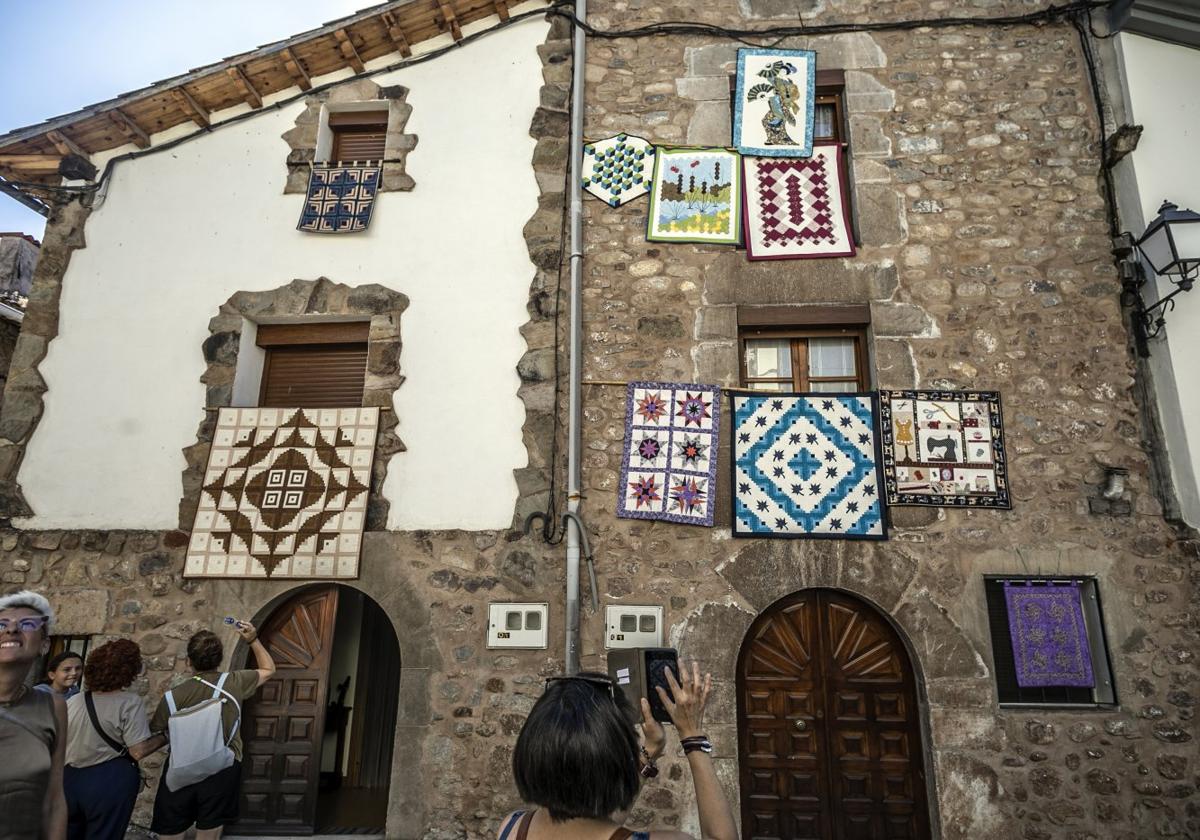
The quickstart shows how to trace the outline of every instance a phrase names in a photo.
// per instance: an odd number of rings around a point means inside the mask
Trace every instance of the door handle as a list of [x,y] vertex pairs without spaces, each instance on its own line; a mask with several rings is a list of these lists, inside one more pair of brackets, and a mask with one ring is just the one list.
[[800,731],[805,731],[807,728],[807,722],[801,719],[795,720],[795,728]]

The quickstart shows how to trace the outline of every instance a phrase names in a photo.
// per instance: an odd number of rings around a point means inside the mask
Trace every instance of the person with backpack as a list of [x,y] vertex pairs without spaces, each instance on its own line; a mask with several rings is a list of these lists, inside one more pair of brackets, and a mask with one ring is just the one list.
[[196,826],[196,840],[218,840],[225,825],[237,819],[242,751],[241,707],[275,672],[274,660],[257,638],[257,631],[250,622],[238,621],[233,625],[254,656],[256,669],[219,672],[224,650],[218,635],[208,630],[197,631],[187,642],[187,655],[194,674],[165,694],[151,719],[151,731],[167,733],[171,754],[162,774],[153,809],[152,830],[163,840],[181,840],[192,825]]
[[68,734],[64,783],[68,814],[67,840],[123,840],[142,784],[138,761],[166,744],[164,736],[151,734],[142,697],[127,690],[143,670],[140,647],[129,639],[118,639],[102,645],[90,652],[84,668],[87,690],[67,700]]
[[63,768],[66,745],[67,716],[65,703],[61,696],[32,690],[25,683],[34,662],[49,650],[53,613],[46,598],[34,592],[22,591],[0,597],[0,756],[4,757],[0,764],[0,840],[65,840],[67,822],[66,805],[63,789]]

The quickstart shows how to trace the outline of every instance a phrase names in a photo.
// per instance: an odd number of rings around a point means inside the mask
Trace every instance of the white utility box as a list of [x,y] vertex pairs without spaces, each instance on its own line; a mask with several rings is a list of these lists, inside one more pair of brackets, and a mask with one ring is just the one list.
[[662,606],[652,606],[608,605],[606,609],[606,649],[633,648],[657,648],[662,646]]
[[491,603],[489,607],[489,623],[487,637],[487,648],[546,649],[547,643],[548,603]]

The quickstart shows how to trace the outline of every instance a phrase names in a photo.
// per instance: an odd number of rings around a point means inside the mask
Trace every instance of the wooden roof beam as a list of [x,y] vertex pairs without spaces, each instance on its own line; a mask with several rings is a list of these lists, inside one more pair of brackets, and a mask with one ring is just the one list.
[[61,161],[61,156],[57,154],[0,154],[0,166],[5,167],[24,174],[54,174],[58,172],[58,168]]
[[109,118],[126,138],[130,142],[139,148],[144,149],[149,148],[150,142],[148,133],[139,126],[126,114],[119,107],[107,112]]
[[72,154],[76,155],[85,159],[89,159],[89,153],[67,136],[60,130],[50,130],[46,135],[48,140],[53,144],[60,155],[64,156]]
[[439,8],[442,14],[442,28],[450,32],[455,42],[460,42],[462,39],[462,31],[456,15],[452,7],[444,0],[437,0]]
[[262,107],[262,97],[254,87],[250,80],[240,66],[235,66],[227,68],[226,72],[234,81],[242,91],[242,98],[252,109],[258,109]]
[[493,0],[493,6],[501,22],[509,20],[508,0]]
[[301,90],[310,90],[312,86],[310,77],[298,58],[296,57],[291,48],[284,48],[279,55],[286,71]]
[[402,57],[407,58],[412,56],[412,47],[398,21],[394,14],[390,12],[387,12],[382,15],[382,19],[389,37],[396,49]]
[[176,87],[169,91],[180,107],[201,129],[210,127],[209,113],[184,87]]
[[349,35],[345,29],[339,29],[334,32],[341,54],[357,73],[364,73],[366,69],[363,61],[352,41]]

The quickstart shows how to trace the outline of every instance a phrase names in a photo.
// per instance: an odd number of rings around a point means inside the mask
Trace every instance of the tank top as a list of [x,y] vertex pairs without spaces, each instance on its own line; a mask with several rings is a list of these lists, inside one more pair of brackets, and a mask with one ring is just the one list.
[[9,758],[0,762],[0,815],[0,840],[24,840],[41,836],[44,804],[57,736],[53,695],[28,689],[19,701],[9,706],[0,706],[0,754]]
[[[500,840],[527,840],[528,831],[532,821],[534,811],[525,812],[517,811],[512,816],[500,834]],[[615,830],[609,840],[649,840],[649,834],[645,832],[633,832],[623,827]],[[511,835],[515,826],[517,830],[516,835]]]

